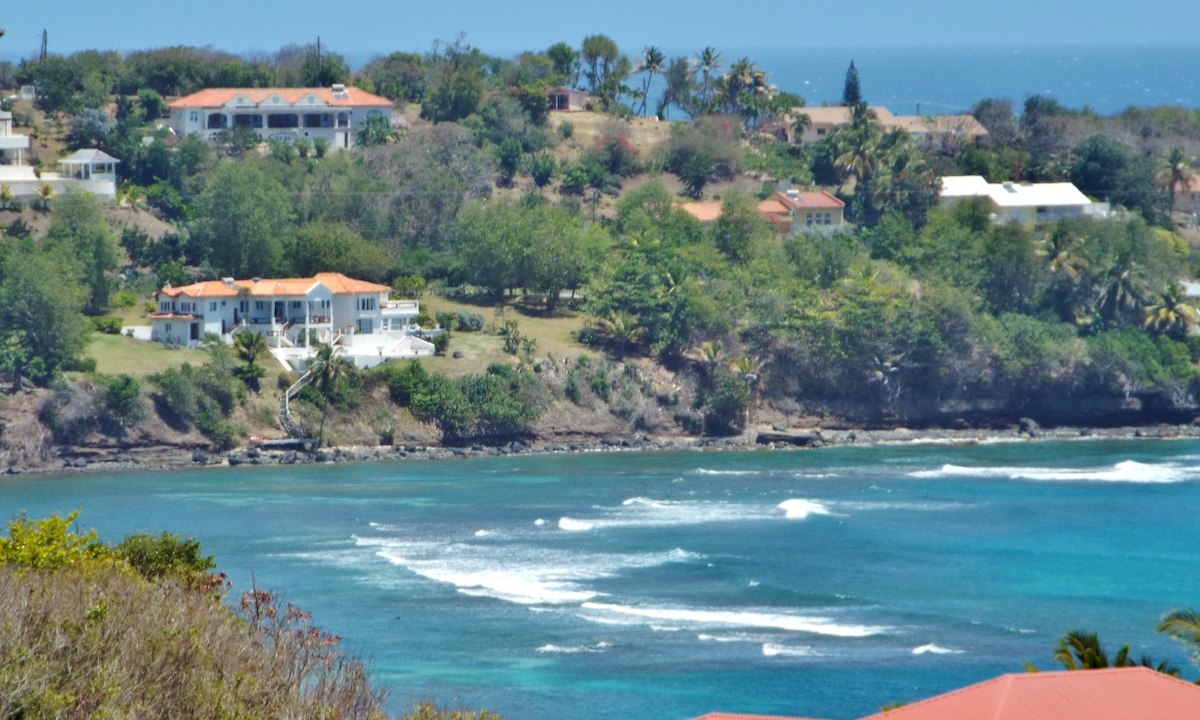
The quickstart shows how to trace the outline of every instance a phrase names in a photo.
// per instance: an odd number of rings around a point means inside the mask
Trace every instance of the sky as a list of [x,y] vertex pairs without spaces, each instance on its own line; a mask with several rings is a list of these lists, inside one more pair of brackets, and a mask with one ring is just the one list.
[[49,51],[65,53],[88,48],[128,50],[179,44],[206,45],[233,52],[272,51],[285,44],[311,42],[319,35],[323,44],[359,63],[379,52],[428,50],[433,39],[451,39],[464,31],[468,42],[492,54],[506,54],[525,49],[542,49],[561,39],[577,46],[585,35],[601,32],[615,39],[624,51],[635,53],[647,43],[674,50],[712,45],[728,48],[787,48],[792,47],[978,45],[1197,42],[1194,0],[1008,0],[1002,3],[971,0],[760,0],[750,3],[722,0],[599,0],[585,3],[556,0],[422,0],[292,0],[286,3],[239,0],[206,0],[196,3],[138,0],[37,0],[33,2],[0,2],[0,24],[8,31],[0,40],[0,58],[17,59],[36,51],[43,27],[49,32]]

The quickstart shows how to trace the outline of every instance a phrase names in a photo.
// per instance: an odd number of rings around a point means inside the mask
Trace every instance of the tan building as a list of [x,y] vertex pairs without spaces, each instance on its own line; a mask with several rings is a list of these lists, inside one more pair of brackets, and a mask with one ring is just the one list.
[[[827,191],[816,191],[802,192],[793,189],[774,193],[771,197],[758,203],[757,208],[760,214],[774,225],[777,235],[786,235],[805,227],[824,226],[841,226],[844,222],[844,202]],[[683,203],[679,207],[705,225],[712,223],[720,217],[722,205],[718,200]]]
[[[885,130],[902,129],[908,132],[918,144],[928,145],[966,140],[977,142],[988,135],[986,128],[969,114],[949,115],[894,115],[884,106],[870,106],[870,110],[874,113]],[[810,124],[799,138],[799,143],[815,142],[830,134],[834,128],[850,123],[850,108],[843,106],[828,107],[806,107],[793,109],[793,115],[803,114],[809,116]],[[798,140],[789,132],[789,140],[793,142]]]

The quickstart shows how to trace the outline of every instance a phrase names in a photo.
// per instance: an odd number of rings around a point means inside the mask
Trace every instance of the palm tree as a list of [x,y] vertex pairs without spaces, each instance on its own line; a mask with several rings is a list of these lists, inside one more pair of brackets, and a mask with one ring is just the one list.
[[1122,313],[1135,310],[1142,304],[1141,269],[1131,258],[1125,257],[1116,261],[1102,277],[1099,289],[1096,294],[1096,307],[1098,315],[1105,320],[1112,321],[1119,317]]
[[321,447],[323,440],[323,429],[327,415],[329,396],[336,392],[342,383],[354,373],[354,365],[341,355],[342,348],[327,344],[321,344],[309,364],[306,373],[315,384],[322,401],[322,413],[316,446]]
[[36,196],[41,200],[41,203],[43,212],[47,211],[49,201],[53,198],[56,193],[49,183],[43,183],[36,187],[34,191]]
[[655,75],[661,72],[666,61],[666,56],[657,46],[646,46],[639,64],[634,71],[638,73],[646,73],[646,77],[643,81],[641,115],[645,115],[650,86]]
[[1200,311],[1187,302],[1186,293],[1180,284],[1172,282],[1160,292],[1157,299],[1145,308],[1146,316],[1143,325],[1156,331],[1181,336],[1185,335],[1190,328],[1200,323]]
[[704,386],[711,388],[714,380],[716,368],[721,364],[725,356],[723,345],[719,340],[703,342],[697,349],[696,353],[704,373]]
[[234,343],[238,357],[246,362],[248,366],[253,366],[259,356],[269,352],[269,346],[267,340],[260,332],[242,332],[236,336]]
[[623,359],[630,345],[637,342],[645,332],[645,328],[639,326],[637,317],[625,311],[617,310],[609,313],[607,317],[596,319],[596,328],[600,333],[608,338],[610,344],[616,346],[619,359]]
[[0,184],[0,209],[8,209],[9,205],[15,198],[15,197],[9,186],[5,184]]
[[856,130],[850,130],[843,139],[844,144],[835,160],[835,166],[845,179],[854,176],[856,187],[870,178],[879,166],[880,158],[877,152],[877,135],[866,127]]
[[701,104],[706,107],[712,98],[713,84],[713,76],[718,75],[724,66],[722,54],[710,46],[706,46],[703,50],[696,54],[695,65],[695,70],[701,74]]
[[665,120],[668,116],[669,107],[673,104],[679,107],[686,103],[692,87],[691,67],[685,57],[677,57],[672,59],[663,72],[666,86],[656,108],[656,114]]
[[1200,656],[1200,612],[1191,607],[1172,611],[1165,616],[1157,627],[1157,631],[1168,635],[1175,639],[1183,642],[1188,645],[1193,652]]
[[1180,188],[1187,189],[1189,183],[1195,174],[1191,166],[1193,158],[1189,158],[1183,148],[1179,146],[1174,146],[1168,152],[1160,161],[1160,166],[1157,178],[1162,185],[1170,190],[1172,198],[1172,210],[1175,209],[1176,194]]
[[[1053,659],[1069,670],[1080,670],[1101,669],[1110,667],[1110,661],[1107,653],[1101,645],[1097,634],[1074,630],[1060,638]],[[1135,664],[1128,660],[1129,645],[1124,645],[1111,663],[1111,667],[1122,667]]]
[[1077,243],[1077,237],[1060,225],[1052,233],[1046,241],[1044,250],[1047,257],[1047,264],[1052,275],[1060,272],[1073,280],[1077,279],[1088,266],[1088,261],[1084,258],[1075,254]]

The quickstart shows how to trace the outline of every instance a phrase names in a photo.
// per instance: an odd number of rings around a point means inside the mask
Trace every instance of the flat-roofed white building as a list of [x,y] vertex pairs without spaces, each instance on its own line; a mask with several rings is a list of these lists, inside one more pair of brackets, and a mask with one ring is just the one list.
[[1109,207],[1107,203],[1093,202],[1070,182],[1052,183],[989,183],[982,176],[947,176],[941,178],[940,201],[944,204],[951,204],[965,198],[978,197],[985,198],[993,210],[993,218],[998,221],[1015,221],[1029,223],[1050,222],[1063,218],[1078,217],[1086,215],[1104,217],[1108,215]]
[[[34,168],[24,163],[0,164],[0,185],[8,189],[14,199],[29,203],[42,201],[38,190],[48,185],[52,194],[48,204],[53,204],[53,197],[72,189],[89,192],[102,202],[109,202],[117,197],[116,166],[120,161],[95,148],[78,151],[58,160],[60,172],[43,172],[39,177]],[[18,136],[25,139],[27,148],[28,137]]]
[[308,278],[234,280],[230,278],[195,283],[178,287],[164,287],[157,295],[158,312],[150,314],[152,340],[179,346],[198,346],[209,332],[228,342],[241,332],[258,332],[265,336],[274,356],[287,367],[304,369],[320,343],[342,347],[345,355],[360,367],[368,367],[391,359],[432,354],[434,345],[414,335],[419,329],[411,324],[420,311],[416,300],[389,301],[389,286],[352,279],[339,273],[320,273]]
[[300,138],[324,138],[331,149],[344,149],[354,145],[356,132],[372,115],[380,115],[391,122],[393,104],[390,100],[355,87],[338,84],[322,88],[208,88],[174,100],[168,104],[171,128],[182,138],[195,133],[211,141],[222,131],[238,127],[250,128],[261,140],[282,140],[290,142]]

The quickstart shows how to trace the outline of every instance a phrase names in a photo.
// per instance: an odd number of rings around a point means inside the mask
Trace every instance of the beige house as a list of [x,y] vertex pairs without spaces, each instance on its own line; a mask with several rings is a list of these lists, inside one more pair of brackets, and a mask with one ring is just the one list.
[[[978,142],[987,136],[988,132],[973,116],[967,114],[951,115],[894,115],[884,106],[870,106],[870,110],[874,113],[885,130],[902,129],[909,133],[918,144],[931,145],[938,143],[954,143],[963,141]],[[793,109],[793,116],[801,114],[809,116],[810,123],[798,140],[803,143],[818,141],[830,133],[837,127],[850,124],[850,108],[845,106],[828,107],[799,107]],[[797,142],[789,129],[789,141]]]
[[[777,192],[757,205],[758,212],[774,225],[777,235],[786,235],[806,227],[823,226],[841,226],[844,222],[844,202],[827,191],[809,191],[803,192],[793,189]],[[722,203],[718,201],[683,202],[679,207],[705,225],[712,223],[721,216]]]
[[1200,213],[1200,174],[1194,174],[1187,182],[1175,184],[1174,197],[1175,209],[1182,212],[1195,214]]

